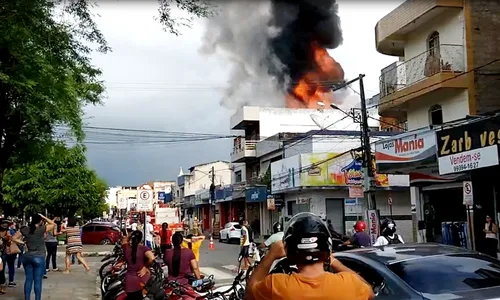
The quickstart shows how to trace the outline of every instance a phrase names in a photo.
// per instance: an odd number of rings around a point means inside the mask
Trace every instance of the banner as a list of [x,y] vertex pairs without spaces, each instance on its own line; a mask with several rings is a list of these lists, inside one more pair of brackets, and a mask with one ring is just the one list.
[[393,173],[409,169],[413,171],[417,167],[428,164],[433,164],[436,160],[436,146],[435,131],[431,129],[426,129],[400,134],[394,137],[381,140],[375,143],[375,154],[377,171]]
[[311,153],[301,155],[301,164],[303,172],[300,175],[300,180],[301,186],[355,186],[362,185],[363,181],[362,167],[362,163],[358,160],[353,159],[350,153],[339,156],[337,153]]
[[379,214],[377,210],[367,210],[366,216],[366,220],[368,231],[370,238],[371,245],[373,245],[376,241],[379,235],[380,229],[380,221]]

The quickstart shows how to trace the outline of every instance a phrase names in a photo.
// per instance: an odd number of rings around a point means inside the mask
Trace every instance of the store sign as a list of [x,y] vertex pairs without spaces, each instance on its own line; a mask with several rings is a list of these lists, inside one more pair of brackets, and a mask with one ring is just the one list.
[[300,155],[296,155],[291,157],[282,159],[278,161],[271,163],[271,189],[272,193],[274,193],[301,186],[300,185]]
[[266,201],[267,197],[267,189],[266,185],[261,187],[254,187],[248,188],[245,192],[245,196],[247,204],[248,203],[262,202]]
[[459,126],[441,130],[436,132],[436,138],[439,173],[439,175],[463,172],[490,166],[498,165],[498,144],[500,144],[500,117],[491,117]]
[[379,235],[380,229],[380,224],[379,215],[377,210],[367,210],[367,216],[366,221],[367,219],[368,232],[370,237],[370,241],[372,245],[375,243]]
[[426,129],[399,135],[393,138],[381,140],[375,143],[375,157],[377,170],[381,172],[392,171],[400,169],[408,168],[410,164],[420,164],[427,161],[435,161],[436,155],[436,151],[435,149],[436,143],[434,130]]
[[301,166],[303,171],[300,175],[300,181],[302,186],[358,186],[362,185],[363,181],[362,165],[361,161],[353,159],[350,153],[345,154],[340,156],[336,153],[310,153],[301,155]]
[[364,192],[362,187],[357,187],[357,186],[355,187],[349,187],[349,197],[352,198],[363,198],[364,196]]
[[269,195],[268,197],[267,195],[267,209],[270,210],[274,210],[276,209],[275,200],[273,196]]

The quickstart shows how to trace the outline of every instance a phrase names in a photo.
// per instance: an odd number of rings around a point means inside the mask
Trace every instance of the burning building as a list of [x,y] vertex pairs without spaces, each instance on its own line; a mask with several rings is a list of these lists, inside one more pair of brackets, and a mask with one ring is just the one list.
[[331,86],[344,80],[344,70],[327,51],[336,48],[342,43],[342,34],[338,12],[338,5],[335,0],[310,1],[304,0],[260,0],[258,1],[229,1],[221,4],[220,13],[207,24],[207,30],[203,42],[202,52],[211,54],[220,52],[234,64],[226,93],[222,103],[225,107],[238,108],[246,105],[287,107],[292,108],[316,108],[318,101],[328,104],[335,101]]

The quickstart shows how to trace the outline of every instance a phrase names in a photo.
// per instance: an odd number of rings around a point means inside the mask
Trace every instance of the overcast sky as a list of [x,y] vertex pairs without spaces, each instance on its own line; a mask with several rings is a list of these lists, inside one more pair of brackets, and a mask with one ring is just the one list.
[[[165,32],[154,18],[157,13],[156,1],[133,2],[121,1],[100,2],[95,11],[99,16],[96,20],[113,50],[105,55],[95,55],[92,61],[103,70],[107,88],[107,97],[103,106],[87,108],[87,121],[89,126],[174,131],[179,132],[219,133],[228,134],[231,111],[219,105],[230,67],[224,56],[209,56],[198,54],[205,28],[203,21],[196,22],[193,27],[182,29],[182,35],[178,37]],[[186,169],[195,164],[219,159],[230,160],[231,139],[166,145],[150,144],[117,145],[88,144],[88,163],[111,185],[138,185],[149,180],[175,180],[181,166]],[[366,74],[365,88],[368,96],[378,93],[380,70],[397,59],[377,53],[375,49],[374,26],[379,19],[399,5],[403,1],[371,2],[354,1],[349,4],[345,1],[339,3],[344,40],[343,45],[330,53],[342,64],[347,78],[354,78],[360,73]]]

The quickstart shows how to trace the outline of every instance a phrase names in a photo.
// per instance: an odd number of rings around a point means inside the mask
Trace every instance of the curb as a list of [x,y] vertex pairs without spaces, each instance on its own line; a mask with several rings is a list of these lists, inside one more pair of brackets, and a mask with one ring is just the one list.
[[95,299],[100,299],[102,298],[101,291],[101,281],[99,275],[96,277],[95,288],[95,295],[94,293]]
[[[82,256],[85,257],[102,257],[112,253],[109,251],[103,251],[101,252],[82,252]],[[64,252],[58,252],[57,255],[57,257],[65,257],[66,255],[66,253]]]

